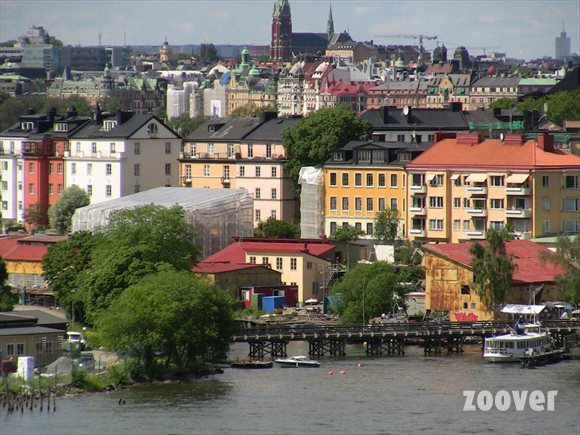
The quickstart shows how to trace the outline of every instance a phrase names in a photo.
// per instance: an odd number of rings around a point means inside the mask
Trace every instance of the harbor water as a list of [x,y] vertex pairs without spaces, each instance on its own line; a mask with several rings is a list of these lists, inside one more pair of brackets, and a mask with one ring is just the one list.
[[[0,433],[5,434],[169,434],[184,433],[207,434],[349,434],[404,433],[449,434],[455,433],[548,434],[580,434],[580,361],[567,361],[534,369],[522,369],[519,364],[490,364],[483,361],[480,346],[468,346],[462,355],[425,356],[420,348],[408,346],[406,356],[367,358],[361,346],[347,346],[348,357],[340,359],[321,359],[321,368],[279,368],[255,370],[226,369],[223,374],[182,383],[140,385],[107,393],[90,393],[58,399],[56,413],[27,412],[8,414],[1,409]],[[517,411],[513,403],[508,410],[464,411],[466,389],[478,392],[486,390],[494,395],[499,391],[557,391],[553,411],[533,411],[527,402],[523,410]],[[289,354],[304,354],[307,350],[307,343],[290,343]],[[232,351],[233,358],[244,356],[248,349],[245,345],[237,344]]]

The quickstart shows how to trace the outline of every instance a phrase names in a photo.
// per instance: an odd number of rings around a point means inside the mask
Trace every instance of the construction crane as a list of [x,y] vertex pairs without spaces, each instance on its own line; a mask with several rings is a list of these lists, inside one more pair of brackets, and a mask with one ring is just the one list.
[[438,36],[431,36],[420,34],[381,34],[379,35],[375,35],[375,37],[384,38],[397,38],[414,39],[418,39],[420,47],[421,53],[423,52],[423,39],[428,40],[434,40],[438,39]]

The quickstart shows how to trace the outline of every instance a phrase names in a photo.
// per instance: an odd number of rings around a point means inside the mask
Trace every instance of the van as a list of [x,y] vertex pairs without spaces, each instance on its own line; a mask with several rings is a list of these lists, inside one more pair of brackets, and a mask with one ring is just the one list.
[[75,331],[67,331],[66,334],[67,338],[66,340],[70,347],[73,348],[73,347],[82,350],[86,347],[86,341],[82,333]]

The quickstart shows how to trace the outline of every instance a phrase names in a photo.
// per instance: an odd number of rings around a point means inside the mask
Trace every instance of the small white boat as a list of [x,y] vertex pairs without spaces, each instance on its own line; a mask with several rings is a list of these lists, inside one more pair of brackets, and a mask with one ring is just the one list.
[[318,361],[312,360],[305,356],[294,356],[280,359],[276,359],[275,362],[283,367],[319,367],[320,363]]
[[523,354],[542,353],[551,349],[551,342],[550,337],[547,331],[541,329],[539,324],[535,323],[524,325],[522,331],[513,330],[510,334],[506,334],[485,338],[484,355],[484,359],[490,362],[514,362],[521,361]]

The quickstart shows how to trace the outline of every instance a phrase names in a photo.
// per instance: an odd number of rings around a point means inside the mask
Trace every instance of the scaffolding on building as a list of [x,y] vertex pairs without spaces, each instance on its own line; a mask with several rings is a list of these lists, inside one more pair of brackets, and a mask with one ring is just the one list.
[[323,171],[321,168],[309,167],[303,167],[300,171],[298,182],[301,186],[301,201],[300,205],[301,223],[301,238],[319,238],[324,232],[324,182]]

